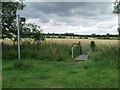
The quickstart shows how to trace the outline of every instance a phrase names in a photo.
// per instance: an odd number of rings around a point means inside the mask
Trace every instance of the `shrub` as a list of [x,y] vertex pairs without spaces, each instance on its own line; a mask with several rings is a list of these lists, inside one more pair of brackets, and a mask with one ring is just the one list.
[[94,41],[91,41],[90,46],[92,51],[95,51],[96,50],[96,46]]

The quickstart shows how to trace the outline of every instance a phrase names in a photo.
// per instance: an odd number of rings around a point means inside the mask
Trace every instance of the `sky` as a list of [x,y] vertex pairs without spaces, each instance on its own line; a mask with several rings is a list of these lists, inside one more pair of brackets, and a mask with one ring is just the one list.
[[113,3],[111,2],[25,2],[26,6],[20,13],[21,16],[26,18],[26,22],[29,23],[34,23],[42,27],[40,28],[43,29],[43,33],[72,33],[86,35],[91,35],[92,33],[99,34],[106,34],[108,33],[113,34],[117,34],[118,20],[118,16],[112,13],[113,9]]

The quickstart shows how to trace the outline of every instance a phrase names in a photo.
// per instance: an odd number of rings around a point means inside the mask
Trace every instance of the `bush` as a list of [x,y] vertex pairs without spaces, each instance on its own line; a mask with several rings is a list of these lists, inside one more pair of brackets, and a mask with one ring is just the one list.
[[91,41],[90,46],[92,51],[95,51],[96,50],[96,46],[94,41]]
[[82,36],[79,36],[79,39],[82,39]]
[[84,39],[88,39],[87,35],[86,37],[85,35]]

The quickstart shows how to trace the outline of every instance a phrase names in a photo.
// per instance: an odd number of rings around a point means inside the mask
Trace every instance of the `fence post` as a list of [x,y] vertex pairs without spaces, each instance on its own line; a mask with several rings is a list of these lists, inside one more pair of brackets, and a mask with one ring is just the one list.
[[72,59],[74,57],[73,52],[73,44],[71,49],[72,51],[71,50],[72,53]]
[[82,54],[81,46],[81,42],[79,42],[78,46],[79,50],[79,54]]

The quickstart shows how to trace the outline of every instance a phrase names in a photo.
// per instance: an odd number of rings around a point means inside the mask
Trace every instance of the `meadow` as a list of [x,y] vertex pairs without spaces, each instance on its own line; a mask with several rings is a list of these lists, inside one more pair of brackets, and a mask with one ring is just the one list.
[[[2,74],[3,79],[2,84],[3,88],[105,88],[109,87],[110,88],[117,88],[118,86],[118,71],[119,67],[118,62],[118,41],[116,40],[98,40],[78,39],[46,39],[44,42],[36,44],[29,42],[21,42],[21,61],[19,64],[17,61],[17,43],[14,47],[11,42],[12,41],[4,42],[2,49],[3,47],[2,56]],[[90,41],[95,41],[97,48],[96,52],[89,52],[89,57],[87,61],[82,61],[79,63],[75,62],[74,58],[71,58],[71,47],[72,43],[77,43],[80,41],[83,45],[87,45],[89,46]]]

